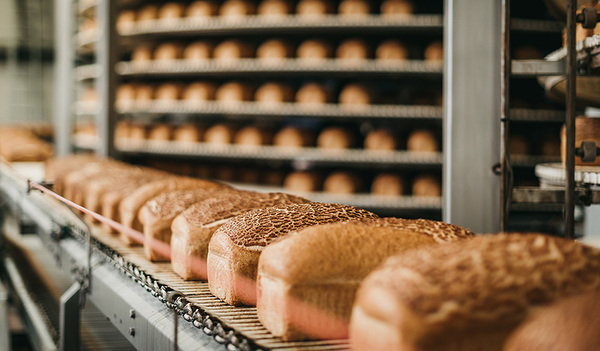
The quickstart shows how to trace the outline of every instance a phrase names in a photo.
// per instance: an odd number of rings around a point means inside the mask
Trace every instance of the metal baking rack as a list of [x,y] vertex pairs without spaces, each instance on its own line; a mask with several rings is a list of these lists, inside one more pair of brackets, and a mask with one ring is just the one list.
[[515,31],[538,32],[542,32],[561,33],[564,27],[559,23],[555,21],[540,20],[522,19],[518,19],[516,18],[511,20],[511,30]]
[[81,65],[75,68],[75,79],[78,81],[83,81],[87,80],[96,79],[99,77],[100,73],[100,67],[96,64],[90,64],[86,65]]
[[512,108],[510,112],[511,116],[511,120],[519,121],[542,122],[564,122],[564,111],[552,110],[530,109]]
[[560,162],[560,156],[554,156],[532,155],[517,155],[511,154],[511,163],[513,167],[523,167],[532,168],[541,163]]
[[101,32],[96,29],[90,29],[88,30],[82,31],[76,34],[75,39],[76,44],[77,42],[77,53],[84,55],[88,55],[93,54],[96,50],[96,44],[100,38]]
[[346,62],[342,60],[330,59],[317,62],[305,62],[295,59],[272,60],[250,59],[242,59],[231,62],[221,62],[216,60],[194,61],[184,59],[159,62],[119,62],[116,67],[116,72],[122,76],[164,77],[221,75],[226,74],[236,75],[243,74],[289,74],[301,75],[308,74],[312,75],[321,74],[330,76],[337,75],[351,76],[368,75],[404,76],[409,75],[431,75],[442,76],[443,62],[431,62],[419,60],[409,60],[401,62],[388,62],[377,60],[366,60],[362,62]]
[[77,8],[80,16],[85,16],[95,11],[96,7],[98,3],[98,0],[81,0],[78,2],[78,6]]

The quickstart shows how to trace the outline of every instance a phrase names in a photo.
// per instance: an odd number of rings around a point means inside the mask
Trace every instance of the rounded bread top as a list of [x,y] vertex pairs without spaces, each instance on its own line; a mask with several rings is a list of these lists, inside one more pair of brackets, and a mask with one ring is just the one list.
[[468,229],[458,226],[443,222],[424,219],[407,219],[392,217],[385,217],[387,218],[382,218],[363,220],[360,222],[364,225],[395,228],[399,229],[403,229],[420,233],[430,236],[437,242],[447,242],[459,239],[466,239],[475,237],[475,234]]
[[236,191],[232,189],[222,188],[203,188],[205,189],[182,190],[173,191],[161,194],[151,199],[144,205],[145,211],[154,216],[159,218],[166,219],[171,218],[185,210],[192,205],[208,198],[218,196],[217,191],[221,192]]

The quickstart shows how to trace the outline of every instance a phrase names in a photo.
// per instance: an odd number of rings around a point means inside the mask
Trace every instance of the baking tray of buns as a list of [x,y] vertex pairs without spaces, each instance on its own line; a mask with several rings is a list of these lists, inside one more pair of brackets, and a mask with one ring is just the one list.
[[320,32],[325,30],[329,32],[333,30],[346,31],[350,29],[357,31],[372,30],[423,30],[428,29],[441,31],[443,27],[443,16],[436,15],[392,16],[388,17],[376,15],[349,17],[330,15],[323,16],[316,20],[293,15],[274,18],[259,16],[247,16],[235,19],[225,18],[181,18],[176,20],[164,19],[146,20],[117,27],[120,36],[157,35],[172,35],[177,36],[186,35],[209,34],[219,35],[231,33],[242,34],[272,33],[276,31],[280,34],[291,32]]
[[124,76],[156,76],[199,75],[205,76],[211,74],[238,74],[245,73],[250,74],[271,73],[294,74],[351,74],[355,75],[360,74],[372,75],[376,74],[395,75],[418,74],[442,74],[443,62],[439,61],[408,60],[398,61],[367,60],[347,62],[335,59],[321,60],[317,63],[293,59],[279,59],[275,60],[263,59],[240,59],[232,61],[207,60],[203,61],[187,60],[183,59],[158,62],[119,62],[116,66],[117,74]]

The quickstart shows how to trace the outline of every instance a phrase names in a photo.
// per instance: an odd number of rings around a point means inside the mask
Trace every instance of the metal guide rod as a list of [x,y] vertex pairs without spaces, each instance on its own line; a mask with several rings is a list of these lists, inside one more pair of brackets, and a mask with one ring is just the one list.
[[117,76],[114,67],[117,61],[118,54],[116,49],[117,37],[115,25],[117,11],[116,7],[117,3],[115,0],[98,0],[97,12],[100,29],[102,34],[97,44],[97,61],[100,68],[99,77],[96,81],[100,101],[98,113],[96,117],[96,125],[98,132],[99,142],[96,153],[102,156],[116,157],[116,153],[114,142],[114,128],[117,118],[114,105]]
[[574,190],[575,184],[574,180],[575,166],[575,107],[576,85],[576,71],[577,67],[576,52],[576,39],[575,35],[576,27],[576,0],[569,0],[567,8],[567,58],[566,62],[567,66],[566,87],[566,163],[565,170],[566,174],[565,197],[565,234],[566,238],[574,238],[574,217],[575,195]]
[[511,69],[510,46],[510,0],[503,0],[502,3],[503,8],[501,22],[502,20],[502,36],[501,43],[502,47],[501,64],[501,77],[500,81],[501,87],[501,186],[502,207],[501,208],[501,231],[506,231],[508,227],[511,194],[512,172],[508,150],[510,111],[509,89]]

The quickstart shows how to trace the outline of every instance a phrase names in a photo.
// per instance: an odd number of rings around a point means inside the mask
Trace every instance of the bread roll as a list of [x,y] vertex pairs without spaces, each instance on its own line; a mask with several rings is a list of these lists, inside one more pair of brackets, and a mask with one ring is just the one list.
[[441,185],[439,180],[437,177],[429,175],[419,175],[413,180],[412,191],[412,196],[425,197],[441,197]]
[[[600,118],[589,118],[584,116],[580,116],[575,119],[575,148],[580,148],[583,141],[596,142],[596,147],[600,147]],[[562,163],[566,164],[566,128],[563,124],[561,131],[561,155]],[[596,166],[600,165],[600,157],[597,157],[594,162],[584,163],[581,158],[576,156],[575,159],[575,165]]]
[[238,40],[228,40],[221,43],[216,46],[213,52],[213,58],[220,61],[225,62],[229,62],[237,60],[254,56],[254,51],[253,47],[249,44]]
[[146,140],[147,136],[147,126],[140,124],[132,124],[129,129],[129,138],[132,140],[137,140],[139,141]]
[[253,2],[248,0],[225,0],[221,5],[219,9],[219,16],[228,19],[239,19],[251,15],[255,14],[256,10],[255,6]]
[[175,20],[180,18],[184,16],[185,7],[182,3],[172,2],[166,2],[159,8],[157,17],[160,19],[169,20]]
[[545,139],[547,140],[543,140],[540,147],[540,151],[541,155],[548,156],[557,156],[561,154],[561,151],[560,140],[554,139]]
[[313,145],[314,141],[314,137],[310,131],[301,129],[294,127],[285,127],[275,134],[273,141],[273,145],[281,147],[307,147]]
[[426,61],[442,61],[444,58],[443,44],[441,41],[437,41],[428,45],[424,53],[424,57]]
[[115,93],[115,101],[118,103],[129,103],[135,100],[136,86],[133,84],[125,83],[127,84],[120,84],[117,89]]
[[185,280],[207,280],[206,263],[209,242],[214,232],[229,219],[252,210],[280,205],[299,203],[308,203],[309,201],[300,197],[279,193],[240,192],[225,195],[218,198],[209,199],[195,204],[184,211],[174,219],[171,229],[172,233],[171,242],[173,271]]
[[190,3],[186,9],[185,16],[193,18],[201,18],[210,17],[216,15],[218,7],[217,2],[211,0],[207,1],[201,0],[203,1],[194,1]]
[[318,19],[325,15],[330,14],[334,12],[334,6],[332,2],[328,0],[300,0],[296,6],[296,15],[300,16],[306,19]]
[[187,60],[194,60],[198,61],[207,60],[211,58],[212,53],[214,45],[212,43],[205,41],[196,41],[187,45],[183,52],[183,58]]
[[265,247],[276,239],[284,236],[291,232],[300,230],[312,225],[345,221],[351,219],[376,218],[376,214],[357,208],[348,206],[318,203],[283,205],[251,211],[229,220],[214,233],[209,245],[207,274],[211,293],[231,305],[254,305],[256,301],[256,281],[258,261],[260,254]]
[[336,51],[336,58],[342,60],[345,62],[352,61],[352,62],[356,61],[361,62],[369,58],[370,54],[370,50],[366,42],[362,40],[358,39],[349,39],[342,42],[338,47]]
[[361,84],[347,84],[341,91],[339,97],[339,103],[342,105],[350,105],[354,107],[359,106],[369,106],[372,102],[372,94],[369,87],[365,85]]
[[343,0],[339,2],[338,10],[338,14],[344,16],[364,16],[370,14],[370,5],[369,1],[363,0]]
[[328,127],[323,130],[319,135],[317,139],[317,147],[327,149],[347,149],[352,147],[354,143],[354,137],[352,133],[348,130],[340,127]]
[[502,349],[506,351],[529,350],[545,350],[550,351],[567,350],[576,351],[595,350],[600,344],[600,335],[597,328],[600,324],[600,292],[594,291],[563,298],[546,307],[541,308],[516,329],[510,336]]
[[215,100],[226,103],[233,103],[237,102],[248,101],[252,99],[253,94],[253,90],[251,86],[247,84],[239,82],[228,82],[228,83],[221,85],[217,90],[215,94]]
[[179,100],[184,86],[180,83],[163,83],[156,88],[155,97],[156,100],[165,101],[172,101]]
[[411,251],[389,259],[364,280],[357,294],[350,325],[350,337],[353,350],[501,350],[506,337],[518,324],[539,307],[560,298],[574,293],[600,289],[600,251],[573,241],[536,234],[498,234]]
[[377,47],[376,51],[375,56],[377,60],[388,61],[403,61],[409,59],[409,54],[407,49],[405,45],[401,42],[397,40],[388,40],[383,42]]
[[366,150],[391,151],[396,150],[398,146],[397,137],[390,130],[381,128],[379,129],[375,129],[368,133],[365,139],[364,143],[364,147]]
[[129,138],[130,132],[130,123],[126,121],[121,120],[116,123],[115,127],[114,138],[117,140],[127,138]]
[[193,101],[197,102],[214,100],[217,87],[215,83],[209,82],[195,82],[187,85],[183,91],[182,95],[182,99],[186,101]]
[[259,128],[252,126],[247,126],[237,131],[235,135],[233,140],[235,144],[247,146],[260,146],[269,144],[271,139],[271,135],[268,131],[259,129]]
[[132,53],[131,60],[133,62],[141,63],[142,62],[148,62],[152,60],[153,52],[153,46],[150,44],[143,44],[136,46],[136,47]]
[[204,142],[212,144],[231,144],[233,137],[234,130],[229,126],[222,124],[217,124],[207,129],[204,135]]
[[153,20],[157,19],[158,15],[158,6],[153,4],[143,6],[138,12],[137,15],[137,21],[140,22],[149,20]]
[[414,6],[411,0],[386,0],[382,2],[380,9],[381,16],[387,16],[408,15],[412,15],[414,11]]
[[[361,281],[388,257],[413,249],[436,245],[435,235],[446,235],[448,242],[466,238],[464,229],[432,221],[424,221],[421,227],[410,221],[394,218],[383,218],[370,220],[316,225],[301,230],[266,247],[260,257],[257,284],[258,297],[257,310],[260,321],[271,333],[288,341],[308,338],[329,339],[342,339],[348,337],[348,327],[355,295]],[[357,251],[356,243],[361,243]]]
[[287,0],[263,0],[259,5],[257,11],[257,15],[279,18],[283,18],[288,15],[292,13],[293,9],[292,3]]
[[84,90],[84,91],[81,97],[81,100],[85,102],[98,102],[98,95],[97,91],[94,86],[91,86]]
[[292,56],[294,48],[288,43],[282,40],[278,39],[272,39],[266,41],[259,46],[256,53],[256,56],[258,59],[275,61],[288,58]]
[[177,42],[167,42],[159,45],[154,51],[154,60],[161,61],[168,61],[172,60],[181,59],[183,56],[184,44]]
[[154,93],[155,89],[154,86],[147,84],[137,84],[139,85],[135,85],[135,98],[136,102],[145,102],[150,101],[154,99]]
[[393,174],[382,173],[376,176],[372,183],[371,190],[371,194],[375,195],[394,196],[400,196],[404,194],[405,190],[405,181],[401,176]]
[[144,252],[148,260],[153,262],[164,261],[170,261],[171,224],[174,218],[192,205],[201,201],[211,198],[216,198],[220,195],[228,191],[235,191],[216,188],[204,188],[206,189],[186,190],[180,190],[161,194],[148,201],[139,212],[139,220],[143,227],[143,231],[145,239],[144,244]]
[[326,103],[331,102],[331,94],[326,88],[319,84],[315,83],[306,83],[301,86],[296,93],[295,98],[296,102],[300,104],[304,105],[304,107],[318,105]]
[[155,125],[149,129],[148,138],[150,140],[168,141],[172,139],[173,129],[171,125],[166,123],[163,123]]
[[119,12],[119,13],[116,20],[116,26],[119,31],[123,31],[132,29],[136,21],[136,15],[135,11],[131,10],[123,10]]
[[185,142],[189,143],[198,142],[203,138],[203,132],[202,128],[192,123],[189,123],[176,127],[173,132],[173,140],[180,142]]
[[310,39],[303,42],[298,46],[296,54],[297,58],[301,60],[305,63],[318,62],[324,59],[331,58],[333,53],[333,49],[330,43],[320,39]]
[[515,155],[526,155],[530,153],[529,143],[525,137],[521,135],[515,134],[509,135],[509,142],[508,149],[510,154]]
[[437,139],[432,131],[425,129],[419,129],[410,133],[407,140],[407,151],[430,152],[434,152],[439,151],[439,145]]
[[356,176],[352,174],[345,172],[334,172],[325,178],[323,185],[323,191],[327,193],[338,194],[353,194],[359,192],[361,187],[361,180]]
[[308,172],[296,171],[298,172],[293,172],[286,176],[284,182],[284,188],[289,191],[301,193],[312,192],[318,191],[321,187],[321,180],[318,174],[312,172]]
[[256,91],[255,96],[255,101],[259,103],[264,106],[277,106],[281,103],[286,102],[290,102],[294,96],[294,92],[291,86],[281,83],[272,82],[268,82],[259,87]]

